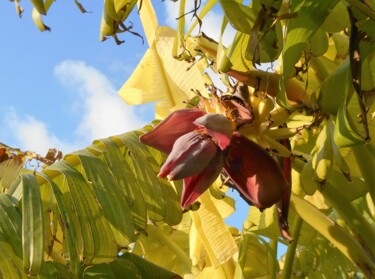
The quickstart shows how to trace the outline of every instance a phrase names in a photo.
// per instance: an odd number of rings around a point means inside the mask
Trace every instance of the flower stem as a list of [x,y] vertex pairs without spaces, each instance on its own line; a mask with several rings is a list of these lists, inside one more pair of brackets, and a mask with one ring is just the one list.
[[301,217],[297,215],[294,221],[292,231],[293,239],[291,243],[289,244],[283,269],[282,276],[283,279],[291,278],[294,259],[296,249],[300,232],[303,222],[302,218]]

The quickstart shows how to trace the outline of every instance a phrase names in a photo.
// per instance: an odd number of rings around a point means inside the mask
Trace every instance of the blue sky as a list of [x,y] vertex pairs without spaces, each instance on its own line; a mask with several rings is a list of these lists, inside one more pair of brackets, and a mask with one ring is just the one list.
[[[82,14],[76,7],[73,1],[55,1],[44,20],[47,25],[51,27],[51,32],[41,32],[35,27],[31,17],[31,3],[22,0],[21,4],[25,11],[21,19],[16,15],[13,2],[0,2],[0,26],[3,42],[0,46],[1,101],[0,105],[2,129],[0,131],[0,139],[9,145],[32,150],[43,154],[52,146],[67,152],[88,146],[94,138],[106,137],[142,126],[153,118],[152,105],[137,107],[127,107],[117,95],[117,91],[129,76],[147,48],[147,42],[143,46],[141,39],[128,33],[119,36],[127,42],[117,47],[112,39],[99,43],[99,33],[103,1],[80,1],[90,13]],[[175,25],[178,3],[153,1],[161,25]],[[207,17],[203,27],[205,32],[213,37],[218,37],[220,17],[213,13]],[[137,12],[133,11],[126,23],[134,22],[134,31],[143,33]],[[91,86],[95,81],[97,86]]]
[[[52,147],[62,150],[64,154],[90,145],[93,140],[132,130],[140,127],[153,119],[154,112],[152,104],[135,107],[128,107],[117,94],[117,91],[127,79],[147,48],[147,42],[143,45],[139,38],[130,34],[119,35],[126,42],[118,47],[112,39],[99,43],[99,33],[103,1],[80,1],[90,13],[82,14],[72,1],[55,1],[45,18],[43,17],[45,23],[51,28],[51,32],[40,32],[35,26],[31,18],[31,5],[29,1],[22,1],[21,5],[26,10],[20,20],[15,12],[14,3],[7,1],[0,1],[0,30],[2,37],[2,44],[0,44],[0,122],[0,141],[10,146],[37,152],[43,155]],[[157,11],[160,25],[175,25],[176,10],[178,5],[171,2],[152,1]],[[240,228],[243,221],[246,217],[248,207],[237,194],[232,193],[236,200],[238,209],[235,216],[230,217],[229,223]],[[214,38],[218,36],[221,20],[216,13],[211,13],[204,23],[203,30]],[[134,10],[127,22],[132,21],[136,32],[143,33],[137,14]]]
[[[0,29],[4,39],[0,47],[1,101],[0,105],[2,128],[0,134],[2,141],[10,145],[45,153],[49,147],[56,147],[68,152],[89,145],[94,138],[107,136],[127,130],[135,129],[151,119],[153,114],[151,106],[144,108],[127,108],[115,92],[127,78],[147,47],[140,39],[129,34],[122,36],[127,42],[119,47],[111,40],[99,43],[99,32],[101,16],[102,1],[93,1],[89,4],[83,3],[91,13],[82,14],[75,6],[74,1],[56,1],[44,19],[46,24],[50,26],[53,31],[41,33],[35,26],[31,18],[31,6],[28,1],[22,2],[25,12],[20,20],[16,14],[13,3],[2,1],[0,5]],[[142,28],[137,19],[137,14],[133,13],[130,19],[136,24],[135,30],[142,32]],[[101,106],[112,106],[117,103],[112,110],[101,109]],[[88,85],[96,81],[96,89]],[[147,109],[151,111],[147,113],[136,113]],[[95,117],[95,114],[101,114],[102,118]],[[107,123],[113,123],[109,128]]]

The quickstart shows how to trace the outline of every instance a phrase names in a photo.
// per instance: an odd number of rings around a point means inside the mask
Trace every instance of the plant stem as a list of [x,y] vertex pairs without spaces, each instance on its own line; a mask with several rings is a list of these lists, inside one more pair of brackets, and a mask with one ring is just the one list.
[[291,278],[294,259],[296,249],[300,232],[303,222],[302,218],[301,217],[297,215],[293,224],[292,232],[293,238],[292,242],[289,245],[287,252],[282,274],[282,278],[285,279]]
[[272,255],[269,254],[268,256],[269,274],[269,279],[275,279],[276,277],[277,270],[278,268],[274,259],[278,260],[277,259],[277,249],[278,241],[275,239],[270,239],[269,245],[270,245]]

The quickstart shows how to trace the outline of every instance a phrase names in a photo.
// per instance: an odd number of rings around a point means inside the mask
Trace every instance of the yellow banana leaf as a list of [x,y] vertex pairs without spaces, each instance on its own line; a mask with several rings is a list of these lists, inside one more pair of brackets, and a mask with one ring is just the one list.
[[142,22],[150,48],[149,48],[131,76],[119,90],[119,94],[127,104],[135,105],[150,102],[156,102],[156,118],[163,119],[174,110],[185,107],[185,103],[196,95],[191,90],[197,90],[204,94],[205,91],[204,80],[201,72],[196,65],[192,65],[186,62],[175,60],[172,56],[172,51],[174,42],[176,35],[176,31],[168,27],[158,26],[154,10],[148,0],[143,2],[140,12]]
[[191,212],[192,219],[205,249],[210,258],[213,267],[217,268],[221,264],[225,263],[238,252],[238,248],[230,232],[228,227],[224,222],[224,221],[211,199],[208,192],[204,192],[200,197],[201,204],[199,210]]

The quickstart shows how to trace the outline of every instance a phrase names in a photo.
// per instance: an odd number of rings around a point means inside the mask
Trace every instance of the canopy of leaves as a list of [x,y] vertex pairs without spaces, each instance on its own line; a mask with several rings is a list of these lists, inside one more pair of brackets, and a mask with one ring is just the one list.
[[[25,152],[0,144],[0,274],[2,278],[38,277],[43,278],[122,278],[123,274],[129,274],[129,278],[263,278],[267,277],[350,278],[362,276],[373,278],[375,271],[375,173],[375,125],[374,121],[375,71],[375,1],[253,0],[248,6],[238,1],[222,0],[195,1],[196,6],[192,13],[195,21],[185,33],[185,1],[181,0],[177,31],[159,25],[150,0],[143,0],[138,3],[139,14],[144,28],[149,48],[129,79],[124,84],[119,93],[126,103],[156,102],[156,118],[162,119],[177,109],[203,102],[207,111],[223,113],[217,98],[237,92],[240,84],[246,86],[248,95],[246,99],[254,111],[255,121],[238,130],[278,157],[292,158],[291,180],[292,189],[289,219],[293,240],[290,244],[280,237],[275,207],[261,211],[251,206],[241,231],[225,225],[225,218],[235,211],[235,201],[226,195],[227,187],[220,177],[200,199],[184,212],[180,205],[181,185],[179,181],[171,182],[156,176],[165,159],[165,155],[140,143],[139,136],[153,128],[156,122],[136,131],[93,141],[91,146],[67,155],[62,160],[56,150],[45,157],[29,152]],[[124,22],[137,3],[133,0],[105,0],[100,32],[101,40],[111,37],[119,44],[119,34],[133,31]],[[216,42],[206,34],[191,35],[192,29],[205,23],[205,17],[216,4],[222,11],[221,37],[227,29],[228,23],[236,30],[232,44],[224,46],[221,38]],[[49,29],[40,18],[47,13],[54,1],[32,0],[32,15],[37,27],[43,31]],[[31,172],[23,168],[25,159],[37,159],[44,166],[38,171]],[[227,92],[220,92],[206,73],[207,68],[215,75],[220,75]],[[288,244],[287,254],[277,260],[277,243]],[[290,139],[291,151],[279,143],[283,139]],[[264,63],[270,63],[271,72],[264,72]],[[16,12],[22,13],[19,1],[15,0]],[[82,4],[75,1],[81,12],[86,11]]]

